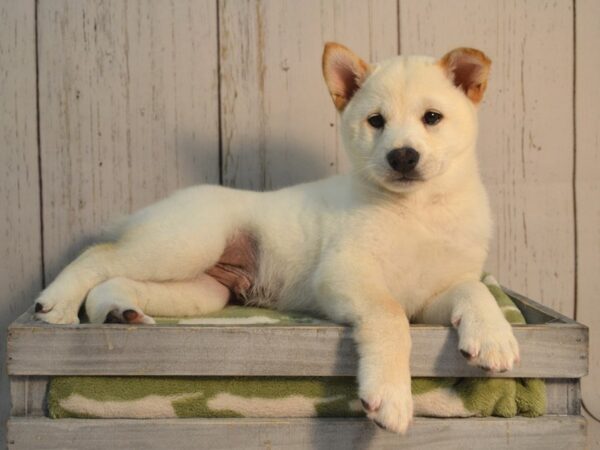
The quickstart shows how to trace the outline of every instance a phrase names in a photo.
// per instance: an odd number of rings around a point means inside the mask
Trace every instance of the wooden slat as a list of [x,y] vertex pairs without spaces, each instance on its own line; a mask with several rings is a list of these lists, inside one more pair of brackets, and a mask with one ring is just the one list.
[[502,290],[507,294],[520,310],[525,318],[526,322],[530,324],[557,323],[572,324],[577,324],[577,322],[570,318],[559,313],[544,305],[538,303],[503,286]]
[[600,69],[600,53],[597,46],[600,41],[600,3],[596,0],[577,0],[576,5],[576,60],[577,64],[576,71],[576,141],[577,145],[576,162],[577,240],[578,269],[577,278],[577,318],[589,326],[591,331],[590,375],[582,380],[583,396],[586,406],[596,417],[600,417],[600,338],[600,314],[598,298],[600,291],[600,278],[597,273],[600,266],[600,186],[598,175],[600,164],[600,116],[597,112],[600,101],[600,85],[597,80]]
[[501,449],[538,449],[542,450],[555,449],[575,450],[583,448],[585,441],[585,420],[580,416],[547,416],[539,418],[430,419],[417,417],[406,436],[400,436],[380,429],[367,419],[162,419],[156,420],[82,419],[68,419],[54,420],[46,419],[12,418],[8,424],[10,450],[28,449],[129,449],[133,448],[156,449],[164,448],[225,450],[236,449],[305,449],[309,448],[333,450],[361,449],[437,449],[460,448],[494,450]]
[[11,416],[45,416],[47,411],[46,397],[48,381],[48,377],[38,376],[30,377],[26,376],[20,377],[10,377],[11,401]]
[[555,415],[581,415],[580,379],[545,379],[547,405],[546,414]]
[[[8,325],[26,308],[42,286],[42,268],[37,133],[35,34],[35,0],[0,0],[0,424],[5,423],[9,413],[9,386],[5,368],[5,338]],[[4,448],[5,427],[0,425],[0,448]]]
[[336,39],[351,47],[366,59],[380,59],[397,53],[397,5],[395,0],[354,0],[342,2],[253,0],[249,1],[223,0],[220,4],[220,26],[221,90],[223,137],[223,180],[226,185],[257,189],[270,189],[319,178],[347,169],[347,163],[339,142],[337,114],[325,87],[321,72],[321,58],[324,42]]
[[[259,375],[281,376],[290,375],[308,376],[355,375],[358,365],[350,328],[335,325],[317,326],[192,326],[170,325],[147,326],[109,325],[84,325],[62,326],[35,323],[11,325],[8,338],[8,372],[14,375]],[[558,324],[517,326],[513,329],[521,348],[522,365],[510,372],[492,375],[496,377],[532,377],[577,378],[587,374],[587,328],[578,325]],[[468,366],[458,351],[456,331],[448,327],[425,325],[411,326],[413,345],[411,364],[412,376],[489,376],[480,369]]]
[[[441,55],[456,46],[468,46],[483,49],[493,60],[491,78],[480,114],[480,133],[478,149],[484,181],[489,191],[496,223],[488,267],[504,283],[571,317],[574,303],[573,198],[573,2],[557,2],[549,0],[501,1],[492,0],[439,2],[435,0],[401,0],[400,4],[400,41],[402,53]],[[590,16],[591,25],[597,17]],[[595,47],[591,39],[588,45]]]
[[105,2],[57,0],[38,2],[41,156],[43,182],[45,268],[48,282],[110,220],[163,197],[179,187],[202,182],[218,182],[218,98],[216,1],[212,0],[126,1]]

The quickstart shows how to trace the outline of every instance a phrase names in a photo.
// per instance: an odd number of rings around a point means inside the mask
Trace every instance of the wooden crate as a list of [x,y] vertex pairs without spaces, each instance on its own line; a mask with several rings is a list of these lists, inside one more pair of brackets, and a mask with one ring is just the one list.
[[[190,326],[175,325],[135,326],[114,324],[51,325],[32,320],[32,311],[26,312],[9,327],[7,365],[11,383],[12,410],[8,425],[8,442],[11,449],[56,449],[207,448],[211,449],[254,448],[316,449],[385,448],[454,448],[458,447],[494,449],[507,448],[574,449],[584,447],[586,424],[580,413],[580,378],[588,373],[588,331],[586,327],[515,293],[507,291],[528,320],[528,325],[513,326],[521,348],[521,365],[508,373],[492,375],[496,377],[536,377],[545,379],[547,388],[547,415],[538,418],[416,419],[407,436],[399,436],[379,429],[366,419],[164,419],[142,420],[120,419],[48,419],[45,415],[45,398],[49,377],[59,375],[162,375],[179,376],[202,375],[303,376],[353,376],[358,365],[350,328],[333,324],[282,326]],[[467,365],[458,351],[456,331],[449,327],[428,325],[412,325],[413,348],[411,366],[413,376],[456,377],[484,377],[488,374]]]

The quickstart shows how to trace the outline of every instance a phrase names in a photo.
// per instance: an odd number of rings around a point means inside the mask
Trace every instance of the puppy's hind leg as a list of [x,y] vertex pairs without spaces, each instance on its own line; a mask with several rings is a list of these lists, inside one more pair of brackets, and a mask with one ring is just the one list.
[[[129,218],[119,232],[115,242],[93,246],[65,268],[59,275],[41,294],[36,303],[36,317],[49,323],[78,323],[78,310],[89,291],[95,286],[111,278],[118,277],[147,281],[175,281],[196,278],[217,262],[225,250],[227,239],[242,225],[241,220],[252,206],[252,195],[214,186],[205,186],[181,191],[172,197],[140,211]],[[223,208],[223,204],[229,204],[228,208]]]
[[229,297],[229,290],[213,278],[207,275],[203,275],[195,279],[191,280],[167,282],[141,282],[122,277],[113,278],[100,284],[91,290],[86,300],[85,306],[88,317],[92,323],[114,322],[121,323],[150,324],[155,323],[150,315],[167,317],[203,315],[220,310],[227,304]]

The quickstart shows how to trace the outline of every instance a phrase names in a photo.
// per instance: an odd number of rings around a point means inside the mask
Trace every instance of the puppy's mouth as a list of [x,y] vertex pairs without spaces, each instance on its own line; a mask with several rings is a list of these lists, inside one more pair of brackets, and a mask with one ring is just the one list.
[[396,183],[406,184],[417,183],[425,181],[425,179],[419,174],[399,174],[395,173],[389,177],[389,181]]

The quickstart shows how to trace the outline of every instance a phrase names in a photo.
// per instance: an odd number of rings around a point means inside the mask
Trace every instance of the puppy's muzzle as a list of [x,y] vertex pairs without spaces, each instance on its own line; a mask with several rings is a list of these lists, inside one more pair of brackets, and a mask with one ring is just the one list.
[[392,150],[387,154],[386,159],[393,170],[402,174],[407,174],[413,171],[416,167],[420,158],[420,154],[414,149],[410,147],[403,147],[401,148]]

